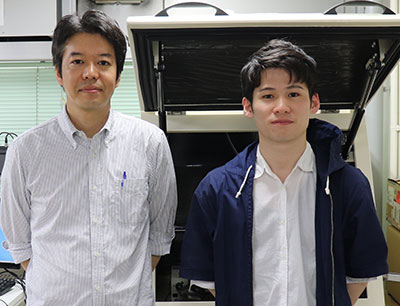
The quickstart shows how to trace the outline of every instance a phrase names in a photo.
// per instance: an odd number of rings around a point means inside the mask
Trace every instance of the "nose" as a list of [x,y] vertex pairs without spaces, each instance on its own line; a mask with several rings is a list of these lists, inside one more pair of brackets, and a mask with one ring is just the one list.
[[95,63],[88,63],[85,67],[82,75],[83,79],[87,79],[85,80],[92,79],[98,79],[99,75],[98,71],[96,67]]
[[274,113],[286,113],[290,112],[290,107],[288,105],[288,101],[283,97],[282,97],[278,99],[277,100],[276,104],[274,108]]

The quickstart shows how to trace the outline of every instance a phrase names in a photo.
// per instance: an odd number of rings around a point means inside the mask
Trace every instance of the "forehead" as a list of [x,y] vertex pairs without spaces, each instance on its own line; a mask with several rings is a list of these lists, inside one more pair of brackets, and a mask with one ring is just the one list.
[[294,85],[295,84],[302,87],[306,90],[308,88],[307,84],[298,80],[298,78],[294,73],[282,68],[267,68],[261,72],[260,79],[260,86],[258,87],[264,87],[269,84],[284,86]]
[[115,59],[115,54],[113,46],[102,36],[100,34],[82,33],[77,33],[70,37],[66,42],[64,49],[64,57],[69,57],[74,55],[93,56],[109,56]]

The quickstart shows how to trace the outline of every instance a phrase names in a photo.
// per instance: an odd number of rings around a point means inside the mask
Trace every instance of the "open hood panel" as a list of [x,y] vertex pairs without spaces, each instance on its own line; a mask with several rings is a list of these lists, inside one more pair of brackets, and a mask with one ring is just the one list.
[[372,70],[378,69],[376,78],[368,95],[368,101],[378,89],[400,56],[400,18],[396,15],[364,15],[352,14],[351,16],[314,14],[255,14],[253,15],[211,16],[205,18],[190,16],[186,18],[160,17],[133,17],[128,19],[128,27],[141,94],[140,98],[146,111],[157,111],[156,77],[155,70],[162,68],[164,102],[166,111],[198,110],[230,110],[241,109],[241,95],[239,73],[241,68],[249,56],[267,41],[274,38],[286,38],[297,44],[317,60],[319,73],[319,82],[317,88],[322,102],[321,109],[354,109],[360,102]]

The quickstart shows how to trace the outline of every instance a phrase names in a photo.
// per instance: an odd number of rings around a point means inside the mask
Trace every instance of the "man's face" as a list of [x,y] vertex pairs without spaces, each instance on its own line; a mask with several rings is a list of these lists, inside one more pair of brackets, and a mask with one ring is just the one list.
[[291,81],[290,76],[286,70],[278,68],[271,68],[263,71],[261,75],[261,85],[253,90],[253,106],[251,107],[249,99],[243,98],[242,103],[245,115],[250,118],[255,118],[255,122],[260,136],[260,141],[270,144],[286,144],[302,142],[306,140],[306,130],[308,126],[309,119],[309,115],[317,112],[321,103],[317,94],[313,95],[310,100],[308,88],[305,83]]
[[72,36],[66,43],[62,63],[62,73],[56,70],[56,76],[59,83],[64,89],[67,96],[67,107],[68,111],[80,112],[101,111],[108,111],[110,106],[110,99],[116,87],[118,86],[120,78],[116,79],[116,72],[117,68],[115,54],[114,50],[111,44],[99,34],[79,33]]

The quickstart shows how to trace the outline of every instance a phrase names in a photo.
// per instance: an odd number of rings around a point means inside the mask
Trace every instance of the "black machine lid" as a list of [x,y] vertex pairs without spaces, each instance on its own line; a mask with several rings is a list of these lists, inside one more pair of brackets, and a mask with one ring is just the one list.
[[[232,110],[241,109],[242,94],[240,88],[239,73],[249,56],[258,49],[267,41],[274,38],[285,38],[300,46],[310,55],[315,58],[318,64],[319,80],[317,87],[321,101],[321,109],[354,109],[361,99],[372,69],[378,69],[377,75],[368,97],[368,101],[377,90],[398,60],[400,53],[400,17],[391,15],[366,16],[365,20],[360,18],[344,19],[339,15],[329,16],[321,14],[257,14],[239,16],[209,16],[211,26],[207,27],[188,18],[177,23],[176,19],[169,17],[129,18],[128,25],[132,39],[132,53],[136,59],[134,68],[138,70],[139,83],[145,111],[157,111],[157,84],[156,69],[161,68],[163,79],[163,98],[166,111],[201,110]],[[377,21],[383,21],[382,17],[389,19],[390,23],[379,25]],[[212,26],[218,18],[226,21]],[[311,19],[311,15],[318,18],[317,22]],[[286,21],[291,18],[295,18],[291,24]],[[276,19],[277,15],[282,15],[282,19]],[[299,21],[299,15],[304,19]]]
[[344,109],[363,110],[397,62],[400,56],[400,17],[396,15],[364,14],[343,14],[335,15],[313,14],[236,14],[229,16],[206,16],[164,17],[160,16],[128,18],[128,29],[141,101],[146,112],[160,111],[160,104],[164,111],[215,110],[240,110],[242,97],[239,74],[248,57],[270,39],[284,38],[300,46],[317,61],[319,74],[317,88],[320,97],[322,110],[333,110]]
[[[163,59],[162,64],[164,103],[166,111],[199,110],[235,110],[242,109],[241,101],[242,97],[239,74],[241,69],[251,54],[262,46],[267,40],[278,37],[285,37],[302,48],[317,61],[319,74],[317,86],[321,101],[321,109],[353,109],[361,99],[370,72],[366,68],[368,61],[379,55],[379,40],[371,35],[366,38],[356,40],[351,37],[325,37],[326,33],[321,33],[319,37],[311,38],[309,34],[309,29],[295,29],[297,33],[292,28],[290,33],[277,28],[270,34],[263,29],[242,29],[233,33],[226,31],[212,31],[208,37],[199,37],[192,31],[190,37],[182,38],[176,32],[173,37],[160,40],[160,55]],[[140,85],[144,94],[146,111],[152,111],[157,110],[157,100],[155,95],[156,81],[153,68],[146,73],[147,77],[140,80]],[[380,78],[382,82],[389,71],[385,69],[381,74]],[[381,84],[375,85],[370,95],[372,96]],[[147,67],[153,64],[147,63]],[[146,63],[138,60],[142,64]]]

